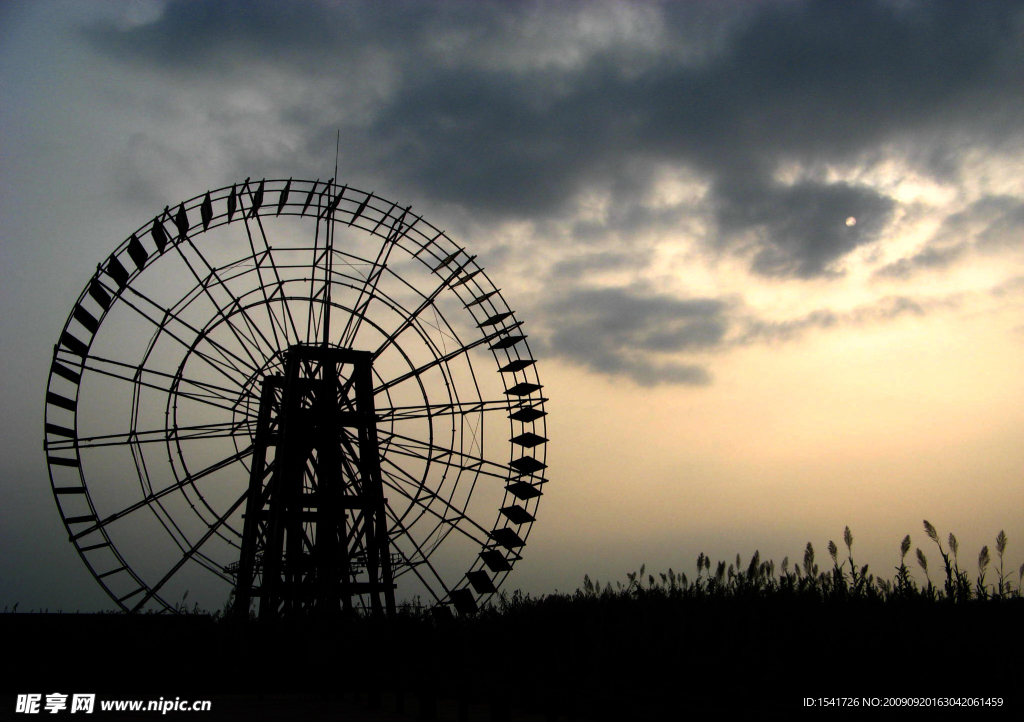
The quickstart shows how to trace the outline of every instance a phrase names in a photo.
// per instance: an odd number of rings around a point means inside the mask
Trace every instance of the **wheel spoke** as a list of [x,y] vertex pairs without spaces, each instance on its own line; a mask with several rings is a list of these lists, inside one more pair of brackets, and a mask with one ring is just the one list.
[[202,538],[194,544],[158,583],[149,589],[141,601],[131,611],[136,612],[144,606],[170,579],[199,549],[239,507],[248,497],[248,489],[246,489],[235,503],[213,524],[209,528]]
[[420,419],[454,415],[465,416],[470,414],[494,412],[511,412],[545,402],[546,398],[534,399],[511,399],[506,399],[405,406],[393,407],[379,407],[375,409],[379,421]]
[[453,351],[432,360],[375,388],[373,393],[378,394],[411,378],[419,376],[432,368],[445,363],[481,345],[497,339],[503,334],[522,325],[522,321],[485,336],[477,340],[464,345]]
[[[352,347],[370,303],[376,296],[377,286],[387,266],[392,251],[397,245],[399,240],[408,231],[409,227],[402,228],[404,221],[410,209],[406,208],[400,217],[393,219],[390,231],[384,241],[359,293],[358,298],[347,321],[341,337],[341,345],[348,348]],[[383,217],[388,218],[396,206],[392,204],[392,208]]]
[[[259,328],[242,308],[240,300],[231,290],[215,268],[210,264],[202,253],[190,239],[186,239],[189,248],[193,250],[203,264],[207,267],[209,274],[205,279],[200,276],[184,253],[182,243],[174,245],[181,258],[192,274],[198,284],[195,290],[201,290],[217,310],[218,314],[249,357],[252,364],[258,367],[260,364],[250,348],[251,344],[259,354],[259,345],[254,338],[245,337],[237,327],[231,321],[223,306],[217,302],[209,288],[211,280],[215,280],[217,284],[227,295],[231,302],[229,308],[241,309],[243,318],[250,330],[261,336],[266,344],[274,348]],[[254,250],[252,258],[258,270],[259,262]]]
[[[252,214],[256,221],[265,250],[265,257],[269,261],[278,289],[282,288],[282,279],[276,266],[272,251],[263,226],[259,212]],[[257,261],[257,271],[260,281],[260,286],[264,291],[264,298],[274,334],[275,340],[277,342],[277,334],[274,322],[280,325],[285,338],[285,346],[289,345],[288,340],[288,329],[282,321],[276,319],[272,311],[272,306],[265,290],[268,284],[263,281],[263,277],[260,270],[261,264]],[[292,337],[297,342],[300,337],[290,309],[286,303],[282,300],[283,313],[291,327]],[[242,215],[250,245],[254,258],[257,256],[248,217],[243,206]],[[284,349],[278,341],[277,346],[278,352]],[[247,184],[246,188],[249,192],[252,201],[252,193]]]
[[[242,369],[247,369],[254,373],[258,367],[254,362],[247,362],[221,345],[199,330],[193,327],[170,310],[165,308],[135,289],[129,289],[133,294],[151,305],[161,313],[163,320],[158,320],[128,300],[123,293],[122,301],[160,331],[209,364],[232,382],[241,383],[240,379],[244,380],[247,375]],[[167,320],[173,320],[192,333],[195,339],[191,344],[169,329]],[[199,341],[207,344],[223,359],[219,361],[197,348]]]
[[111,523],[147,506],[156,502],[167,495],[194,483],[252,454],[255,447],[250,446],[241,451],[206,467],[202,470],[189,475],[157,492],[153,492],[137,502],[123,509],[108,516],[87,528],[78,532],[71,537],[73,541],[103,528]]
[[449,459],[449,465],[464,471],[470,471],[505,480],[520,473],[508,465],[501,464],[478,456],[399,434],[395,432],[379,429],[378,433],[400,441],[390,446],[396,453],[433,462]]
[[396,330],[391,333],[372,355],[374,359],[380,356],[389,346],[393,344],[399,335],[409,328],[423,311],[432,305],[437,298],[462,271],[474,260],[476,256],[472,256],[452,273],[427,296],[423,300],[418,307],[407,316]]
[[[254,393],[245,393],[240,397],[238,391],[176,375],[136,366],[104,357],[89,355],[85,360],[82,368],[109,377],[128,382],[138,386],[149,388],[168,394],[173,394],[199,403],[233,412],[238,411],[240,401],[244,398],[257,399]],[[203,392],[182,390],[181,385],[194,387]]]
[[[401,534],[412,544],[420,558],[418,562],[413,562],[400,548],[398,551],[409,566],[410,569],[426,588],[439,604],[451,593],[441,576],[430,562],[429,555],[424,553],[421,547],[405,527],[401,520],[397,518],[391,510],[387,508],[387,514],[396,527],[401,530]],[[442,598],[433,589],[429,583],[416,568],[422,564],[426,565],[446,594]]]
[[[382,475],[386,476],[395,483],[384,482],[386,486],[402,496],[428,513],[436,517],[439,522],[451,526],[473,541],[482,545],[486,543],[489,537],[489,531],[470,518],[464,511],[451,504],[434,492],[409,479],[404,480],[398,476],[382,469]],[[464,520],[469,526],[481,533],[484,537],[478,538],[458,524]],[[433,502],[438,502],[446,511],[451,511],[456,516],[452,517],[440,513],[432,507]],[[392,461],[385,457],[383,461],[408,477],[407,473]],[[404,487],[405,483],[416,487],[416,495],[412,495]],[[425,502],[424,496],[430,500]]]
[[254,420],[244,419],[239,421],[171,427],[139,431],[135,430],[126,433],[101,435],[72,439],[61,439],[47,443],[47,449],[55,451],[77,448],[84,449],[160,442],[202,440],[217,438],[232,438],[250,435]]
[[[270,324],[270,330],[273,337],[273,348],[279,353],[283,347],[277,332],[278,322],[273,312],[267,292],[267,284],[264,280],[259,255],[256,250],[248,215],[245,206],[241,201],[247,190],[252,201],[252,193],[247,180],[240,195],[239,193],[241,215],[258,277],[258,288],[262,295]],[[269,245],[264,237],[265,250],[269,253]],[[251,212],[256,213],[257,209],[254,204]]]
[[[320,249],[321,220],[319,210],[322,204],[323,195],[329,187],[329,185],[317,195],[317,207],[312,254],[309,297],[307,317],[306,342],[319,338],[319,331],[323,323],[323,314],[326,304],[315,302],[321,293],[326,294],[329,281],[329,274],[325,267],[324,275],[325,286],[320,293],[316,289],[316,279],[321,257],[326,261],[330,244],[326,237],[323,250]],[[329,234],[334,224],[329,218],[325,224],[325,236]],[[321,310],[321,316],[318,323],[314,320],[315,308],[318,304]],[[310,198],[316,191],[319,180],[314,183],[310,193]],[[345,192],[343,187],[341,193]]]

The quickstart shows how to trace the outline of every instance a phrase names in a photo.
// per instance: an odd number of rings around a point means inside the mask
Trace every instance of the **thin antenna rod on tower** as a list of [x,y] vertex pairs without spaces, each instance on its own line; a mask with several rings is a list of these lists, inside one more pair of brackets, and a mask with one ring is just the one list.
[[[333,251],[334,229],[333,217],[334,211],[332,210],[326,219],[325,248],[325,274],[323,335],[322,344],[324,348],[330,347],[331,295],[331,285],[333,261]],[[340,127],[336,135],[336,153],[333,178],[327,184],[330,199],[334,193],[334,187],[337,182],[338,174],[338,163],[340,151]],[[331,199],[329,208],[336,208],[336,204]]]
[[334,178],[337,179],[338,177],[338,164],[340,145],[340,129],[341,128],[337,129],[336,142],[336,155],[334,169]]

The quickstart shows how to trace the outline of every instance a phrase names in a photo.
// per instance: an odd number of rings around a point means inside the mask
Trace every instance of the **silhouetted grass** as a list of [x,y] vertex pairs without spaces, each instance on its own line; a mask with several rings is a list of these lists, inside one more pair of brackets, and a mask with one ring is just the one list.
[[[1000,532],[992,549],[983,548],[976,565],[960,563],[958,541],[925,523],[925,535],[938,549],[942,569],[929,569],[926,555],[907,535],[894,553],[894,577],[886,580],[855,560],[853,533],[844,529],[842,547],[831,541],[823,564],[809,542],[797,564],[752,558],[716,562],[702,552],[689,570],[649,573],[645,566],[614,583],[584,577],[581,590],[537,596],[517,592],[499,595],[475,615],[454,616],[446,609],[406,603],[392,620],[359,617],[326,622],[313,618],[270,624],[240,621],[228,614],[196,615],[183,598],[177,615],[0,615],[1,620],[35,639],[11,683],[22,691],[46,668],[47,684],[174,695],[296,693],[347,695],[367,700],[396,695],[551,713],[560,719],[676,719],[681,712],[721,713],[724,708],[793,710],[803,697],[837,694],[872,695],[1008,696],[1024,676],[1024,662],[1013,641],[1024,637],[1023,568],[1006,574],[1007,536]],[[51,671],[50,651],[69,639],[100,640],[88,666]],[[956,663],[955,675],[934,675],[934,660],[984,660],[984,664]],[[125,665],[137,653],[160,659],[159,675],[146,665]],[[912,570],[906,559],[914,548],[920,569]]]
[[[933,525],[924,520],[925,533],[936,545],[942,559],[945,577],[942,588],[933,584],[929,575],[927,557],[920,548],[915,549],[918,563],[925,576],[925,584],[918,585],[905,562],[912,543],[910,535],[905,536],[900,546],[900,561],[893,579],[876,578],[867,565],[857,566],[852,554],[853,536],[848,526],[844,531],[845,558],[841,558],[839,547],[831,540],[827,546],[832,568],[824,570],[819,569],[812,543],[808,542],[804,550],[802,564],[790,568],[788,557],[784,558],[777,569],[773,561],[761,559],[757,551],[745,566],[738,554],[734,564],[718,561],[712,574],[712,559],[703,553],[697,556],[695,576],[691,578],[670,568],[667,573],[645,576],[646,568],[642,566],[639,573],[627,573],[628,584],[604,585],[585,576],[582,589],[575,596],[590,597],[629,597],[659,595],[672,599],[716,599],[768,597],[826,600],[859,600],[877,602],[916,600],[949,603],[961,603],[999,599],[1021,598],[1024,564],[1020,567],[1015,581],[1005,572],[1004,557],[1009,538],[1001,530],[995,541],[998,558],[997,580],[987,582],[986,577],[991,560],[988,546],[983,547],[978,557],[976,577],[972,580],[967,570],[961,568],[958,559],[958,543],[952,532],[948,537],[948,552],[943,546]],[[507,600],[501,600],[500,608],[507,608]]]

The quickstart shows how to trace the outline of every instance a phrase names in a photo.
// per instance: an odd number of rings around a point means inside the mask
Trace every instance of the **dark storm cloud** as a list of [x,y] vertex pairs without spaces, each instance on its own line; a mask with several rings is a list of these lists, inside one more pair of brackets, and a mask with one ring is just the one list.
[[569,291],[550,305],[549,322],[553,327],[548,338],[537,348],[547,355],[564,358],[601,373],[628,376],[641,385],[653,385],[661,383],[708,384],[711,378],[706,369],[699,365],[680,363],[673,359],[680,354],[712,351],[720,347],[728,330],[727,303],[713,299],[679,299],[666,295],[649,293],[637,288],[616,288],[594,289],[581,288]]
[[831,264],[860,245],[874,240],[891,215],[894,202],[869,189],[845,184],[800,183],[792,186],[762,185],[741,181],[719,189],[717,193],[719,204],[717,213],[722,234],[721,242],[730,243],[752,233],[756,252],[753,258],[753,269],[764,275],[809,278],[827,273]]
[[[1019,39],[1020,3],[1005,2],[953,3],[823,2],[622,4],[616,5],[512,3],[358,3],[174,2],[156,23],[129,30],[93,26],[88,32],[95,45],[123,61],[176,73],[219,74],[236,79],[267,65],[292,74],[296,82],[329,77],[334,85],[309,90],[338,113],[309,117],[306,97],[275,111],[305,125],[311,152],[326,153],[347,107],[344,89],[380,72],[379,92],[362,120],[344,122],[342,155],[360,168],[374,168],[405,192],[499,218],[542,218],[567,213],[580,194],[595,186],[609,191],[616,206],[634,208],[655,178],[641,170],[660,164],[688,168],[710,184],[711,217],[720,223],[715,248],[748,254],[754,271],[767,276],[810,277],[829,273],[831,264],[876,236],[892,212],[894,202],[866,188],[807,177],[789,186],[774,179],[779,166],[790,162],[810,170],[834,163],[871,163],[893,152],[930,174],[955,179],[965,147],[985,149],[1021,135],[1023,107],[1019,102],[1024,56]],[[590,44],[581,17],[614,11],[657,16],[657,29],[622,30],[607,43]],[[537,14],[548,16],[565,37],[551,37],[549,47],[579,50],[569,62],[530,62],[530,42],[538,33]],[[849,215],[858,219],[852,230],[841,223]]]
[[319,74],[332,70],[368,44],[395,44],[397,29],[404,23],[414,25],[423,18],[415,3],[403,5],[404,14],[390,14],[376,3],[301,3],[260,0],[185,0],[168,3],[155,22],[126,26],[109,20],[86,28],[85,35],[99,48],[128,64],[153,67],[195,78],[216,78],[268,66],[288,68]]
[[[535,350],[546,356],[561,358],[600,373],[628,377],[640,385],[673,384],[707,385],[713,380],[705,365],[683,361],[746,346],[795,342],[811,332],[890,322],[906,316],[919,316],[959,308],[965,299],[963,294],[918,298],[891,296],[845,310],[817,309],[795,318],[778,320],[766,319],[733,298],[679,298],[640,286],[605,288],[573,287],[547,306],[544,320],[549,330],[535,342]],[[995,295],[1007,295],[1020,290],[1020,283],[993,290]]]

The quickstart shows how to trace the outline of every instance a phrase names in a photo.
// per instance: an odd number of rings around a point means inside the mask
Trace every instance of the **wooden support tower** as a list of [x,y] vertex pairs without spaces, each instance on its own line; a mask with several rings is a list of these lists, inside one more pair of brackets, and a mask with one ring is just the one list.
[[260,621],[302,616],[333,617],[364,607],[376,615],[394,615],[395,599],[385,500],[383,495],[373,397],[371,352],[314,345],[295,345],[285,352],[284,375],[268,376],[262,388],[235,593],[235,609],[240,616],[247,616],[253,600],[258,600]]

